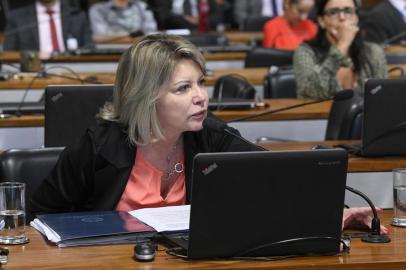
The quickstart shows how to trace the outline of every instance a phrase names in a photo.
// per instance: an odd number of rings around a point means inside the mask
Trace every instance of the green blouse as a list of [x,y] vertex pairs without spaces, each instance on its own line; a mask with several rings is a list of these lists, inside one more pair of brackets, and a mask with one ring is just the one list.
[[[351,59],[342,55],[334,46],[331,46],[325,59],[321,62],[319,61],[315,51],[307,44],[303,44],[294,52],[294,69],[297,85],[297,94],[299,98],[306,98],[313,99],[326,98],[343,89],[336,76],[337,72],[340,67],[349,67],[353,64]],[[379,45],[372,43],[365,42],[364,48],[367,59],[370,64],[364,63],[361,67],[360,74],[358,74],[358,83],[362,92],[365,80],[369,78],[385,78],[387,75],[387,65],[384,51]]]

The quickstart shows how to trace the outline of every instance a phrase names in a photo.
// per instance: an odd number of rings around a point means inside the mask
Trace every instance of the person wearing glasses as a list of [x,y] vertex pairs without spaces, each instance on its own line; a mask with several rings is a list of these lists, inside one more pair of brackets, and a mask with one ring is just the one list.
[[307,41],[313,39],[316,35],[317,31],[317,27],[314,22],[308,19],[308,17],[314,5],[315,0],[284,0],[283,5],[284,15],[276,17],[268,21],[264,26],[264,32],[263,47],[290,50],[296,49],[303,41]]
[[368,78],[385,78],[387,73],[387,66],[384,51],[379,45],[363,41],[358,24],[359,21],[357,4],[355,0],[320,0],[316,6],[319,31],[316,37],[313,41],[303,44],[298,48],[294,54],[294,68],[297,84],[297,93],[299,98],[306,98],[317,99],[330,97],[339,91],[345,89],[358,89],[362,90],[362,84]]

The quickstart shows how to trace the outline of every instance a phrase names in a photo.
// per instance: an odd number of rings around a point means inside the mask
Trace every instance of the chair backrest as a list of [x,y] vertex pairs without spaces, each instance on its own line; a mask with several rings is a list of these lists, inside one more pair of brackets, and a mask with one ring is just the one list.
[[243,31],[263,31],[264,24],[269,20],[273,18],[272,17],[266,16],[247,16],[243,23]]
[[61,146],[57,148],[24,149],[12,149],[4,151],[0,155],[0,182],[22,182],[26,184],[26,211],[27,215],[26,220],[28,222],[33,218],[31,215],[31,210],[30,199],[44,178],[46,178],[56,163],[60,154],[63,149]]
[[260,67],[281,66],[289,66],[293,65],[293,51],[274,49],[270,48],[254,47],[251,51],[247,53],[245,60],[245,67]]
[[50,86],[45,89],[45,134],[44,143],[45,147],[66,146],[76,143],[84,133],[86,128],[96,123],[96,115],[105,102],[112,99],[113,89],[113,85],[74,85],[68,86]]
[[295,76],[293,69],[289,68],[290,69],[278,69],[275,71],[270,73],[265,76],[263,85],[264,87],[264,98],[297,98],[297,88]]
[[354,95],[351,99],[334,101],[333,102],[329,115],[326,131],[325,138],[327,140],[352,140],[361,139],[362,122],[363,104],[363,99],[362,95],[359,91],[355,91]]
[[237,74],[231,74],[223,76],[219,77],[215,84],[213,92],[213,98],[237,98],[254,99],[255,97],[256,91],[253,85],[250,84],[247,79]]

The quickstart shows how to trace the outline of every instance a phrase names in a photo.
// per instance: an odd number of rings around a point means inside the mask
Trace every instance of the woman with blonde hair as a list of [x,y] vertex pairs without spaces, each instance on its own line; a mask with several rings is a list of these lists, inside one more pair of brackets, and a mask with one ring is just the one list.
[[[203,56],[194,45],[180,37],[156,34],[148,36],[132,46],[121,58],[117,71],[112,103],[107,103],[99,114],[100,123],[88,129],[78,145],[66,148],[61,154],[56,166],[35,193],[31,201],[33,213],[104,210],[116,210],[127,211],[149,207],[158,207],[190,203],[191,171],[193,157],[200,152],[251,151],[260,149],[222,131],[204,127],[203,122],[206,117],[214,117],[207,111],[208,103],[208,95],[204,87],[205,63]],[[365,224],[370,223],[370,211],[359,211],[355,210],[346,211],[344,224],[360,223]]]

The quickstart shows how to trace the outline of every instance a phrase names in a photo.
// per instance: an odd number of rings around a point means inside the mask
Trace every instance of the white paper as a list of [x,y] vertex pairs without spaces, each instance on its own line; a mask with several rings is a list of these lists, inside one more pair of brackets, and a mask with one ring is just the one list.
[[129,214],[130,214],[146,224],[154,228],[157,232],[170,231],[176,231],[187,230],[189,229],[190,211],[190,205],[183,205],[181,206],[173,206],[154,208],[147,208],[136,210],[130,211]]
[[36,218],[34,220],[30,222],[30,225],[37,230],[47,237],[47,239],[53,243],[56,243],[61,241],[61,239],[59,235],[47,225],[43,223],[43,222]]

